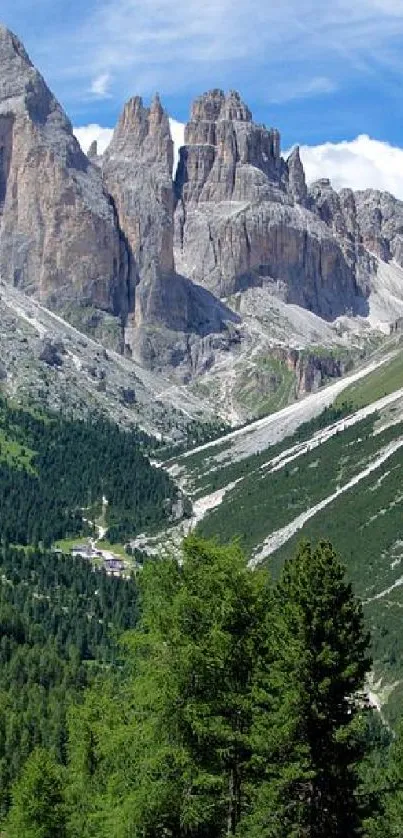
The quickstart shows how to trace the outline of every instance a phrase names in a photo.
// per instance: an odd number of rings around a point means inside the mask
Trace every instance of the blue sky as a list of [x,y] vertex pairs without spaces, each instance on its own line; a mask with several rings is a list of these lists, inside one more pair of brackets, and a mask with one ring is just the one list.
[[256,120],[280,128],[285,149],[298,142],[309,146],[352,140],[360,134],[403,148],[403,0],[255,0],[84,0],[2,0],[0,18],[22,38],[28,51],[76,125],[96,123],[106,127],[113,126],[124,101],[132,94],[141,94],[146,100],[158,89],[171,116],[185,122],[192,97],[211,87],[238,88],[252,109]]
[[147,98],[158,88],[172,116],[185,121],[191,97],[212,86],[239,88],[259,121],[279,126],[286,146],[297,142],[310,143],[353,138],[361,132],[403,146],[403,48],[403,0],[281,0],[174,0],[35,0],[2,0],[1,15],[4,22],[21,36],[31,56],[67,110],[75,125],[96,122],[106,126],[113,125],[124,100],[136,92]]

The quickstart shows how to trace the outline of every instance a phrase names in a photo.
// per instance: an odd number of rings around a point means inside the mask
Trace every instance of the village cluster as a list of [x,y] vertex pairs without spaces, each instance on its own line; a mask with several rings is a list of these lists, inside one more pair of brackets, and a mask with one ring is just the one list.
[[80,557],[93,562],[97,562],[101,560],[104,569],[108,575],[117,576],[125,575],[129,570],[129,562],[124,561],[122,558],[110,551],[101,549],[94,543],[90,542],[73,545],[70,552],[73,557]]

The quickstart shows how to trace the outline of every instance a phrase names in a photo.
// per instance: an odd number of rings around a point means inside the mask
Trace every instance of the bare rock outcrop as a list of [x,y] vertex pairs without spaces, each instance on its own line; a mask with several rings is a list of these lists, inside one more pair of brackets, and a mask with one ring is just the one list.
[[320,217],[332,231],[342,247],[348,262],[355,266],[355,272],[358,284],[364,289],[376,284],[377,258],[387,263],[394,259],[399,266],[403,266],[403,203],[390,194],[371,189],[354,192],[350,189],[343,189],[339,192],[335,191],[328,179],[321,179],[310,186],[308,197],[308,204],[312,211]]
[[2,279],[37,297],[52,307],[61,309],[66,305],[92,305],[124,317],[126,306],[126,270],[113,206],[103,187],[101,175],[82,152],[72,132],[71,124],[33,65],[19,40],[4,27],[0,26],[0,274]]
[[172,183],[173,147],[168,118],[157,96],[149,109],[145,107],[140,97],[134,97],[127,102],[116,128],[111,142],[103,157],[102,166],[105,185],[113,200],[119,224],[128,247],[130,289],[129,287],[130,312],[127,330],[127,341],[132,342],[134,330],[153,318],[163,320],[167,312],[156,293],[156,287],[174,273],[173,246],[173,192]]
[[303,165],[301,160],[299,147],[297,145],[291,153],[287,160],[288,174],[288,190],[295,202],[305,206],[307,199],[307,193],[308,193]]
[[382,259],[387,262],[394,258],[399,265],[403,266],[403,201],[399,200],[389,193],[370,189],[354,193],[357,212],[357,221],[364,246]]
[[304,350],[300,351],[293,349],[287,350],[279,350],[278,353],[283,356],[287,364],[288,369],[295,374],[295,394],[297,398],[303,397],[309,393],[317,391],[326,382],[334,378],[338,378],[345,374],[351,367],[351,362],[346,358],[336,356],[330,351],[319,354],[312,350]]
[[356,280],[354,258],[348,258],[345,249],[325,220],[305,206],[308,199],[303,168],[297,149],[285,163],[280,153],[280,137],[278,131],[253,123],[250,112],[237,93],[214,90],[197,99],[193,106],[176,176],[175,251],[178,269],[219,297],[227,297],[252,285],[267,285],[287,302],[297,303],[329,319],[358,307],[362,294]]
[[172,179],[173,147],[168,117],[157,95],[149,108],[145,107],[140,97],[131,98],[125,106],[110,144],[103,157],[102,166],[105,185],[112,197],[118,221],[129,255],[129,313],[125,330],[125,345],[132,355],[152,367],[177,366],[186,356],[190,360],[189,333],[203,338],[207,334],[226,330],[225,321],[237,321],[237,317],[204,289],[194,286],[190,280],[175,271],[173,246],[174,228],[174,195]]

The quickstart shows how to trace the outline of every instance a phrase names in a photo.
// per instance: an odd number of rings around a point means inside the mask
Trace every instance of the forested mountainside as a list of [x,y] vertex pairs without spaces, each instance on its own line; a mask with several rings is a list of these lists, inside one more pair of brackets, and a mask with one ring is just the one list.
[[371,677],[371,689],[386,716],[394,721],[402,710],[402,648],[400,625],[402,582],[401,568],[403,535],[401,515],[401,491],[403,420],[403,359],[401,349],[397,349],[377,365],[373,365],[281,411],[173,458],[163,464],[193,503],[192,524],[201,535],[224,542],[237,537],[253,567],[265,562],[275,577],[302,538],[313,540],[329,538],[346,562],[348,576],[362,600],[367,627],[371,630],[373,663]]
[[[94,672],[70,651],[64,671],[65,681],[84,678],[84,690],[66,694],[68,722],[65,748],[54,742],[44,720],[37,744],[12,789],[11,806],[2,826],[7,838],[79,838],[123,838],[141,836],[267,836],[271,838],[376,837],[400,835],[403,821],[401,790],[403,780],[402,737],[393,735],[365,696],[364,681],[371,664],[362,608],[345,579],[343,567],[329,543],[302,546],[286,564],[276,585],[263,567],[252,571],[238,546],[221,547],[191,536],[184,544],[179,557],[147,562],[140,577],[140,617],[136,628],[126,634],[116,659],[116,647],[101,646],[103,665]],[[135,589],[127,581],[109,589],[109,613],[102,582],[96,577],[84,606],[93,614],[93,599],[104,591],[102,618],[121,628],[123,614],[136,621]],[[11,647],[24,643],[22,625],[8,620]],[[65,614],[58,633],[70,626],[69,595],[62,586]],[[51,680],[47,695],[50,721],[58,686]],[[31,697],[39,694],[37,684],[29,682],[24,689]],[[52,602],[59,591],[49,584],[44,589]],[[43,678],[43,667],[30,678]],[[53,631],[51,619],[46,622],[51,639]],[[41,582],[52,577],[39,571]],[[26,631],[32,614],[28,605]],[[89,685],[82,673],[90,671]],[[25,672],[32,666],[28,655]],[[37,644],[43,636],[38,626]]]
[[[117,639],[121,632],[135,625],[138,613],[135,581],[111,577],[92,567],[88,561],[38,549],[10,547],[3,543],[0,552],[0,816],[2,820],[9,809],[11,784],[19,777],[25,762],[35,748],[42,747],[62,765],[67,760],[67,713],[70,706],[82,700],[83,692],[103,668],[113,666],[120,654]],[[31,833],[22,831],[20,837]]]
[[22,545],[42,543],[49,548],[56,540],[95,534],[94,521],[99,519],[104,503],[103,525],[112,540],[123,541],[142,531],[168,522],[172,516],[181,515],[178,489],[166,472],[152,467],[146,455],[156,442],[139,429],[121,429],[115,424],[101,417],[86,420],[70,419],[58,414],[32,412],[13,407],[6,399],[0,397],[0,530],[2,538],[8,543]]

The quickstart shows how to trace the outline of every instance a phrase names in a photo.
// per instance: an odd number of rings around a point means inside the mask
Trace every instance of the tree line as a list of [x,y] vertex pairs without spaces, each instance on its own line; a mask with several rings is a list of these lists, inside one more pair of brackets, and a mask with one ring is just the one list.
[[135,628],[123,634],[119,662],[111,662],[84,691],[83,700],[70,705],[65,760],[45,748],[33,750],[13,788],[11,808],[3,826],[7,838],[108,838],[222,838],[234,835],[247,838],[336,838],[401,836],[403,825],[403,738],[393,737],[367,702],[364,682],[370,669],[369,638],[364,626],[362,607],[345,578],[344,569],[330,543],[302,544],[274,584],[264,567],[251,571],[237,543],[222,547],[193,535],[185,540],[181,556],[146,562],[140,578],[139,620]]
[[152,441],[138,429],[125,430],[103,418],[88,420],[80,420],[49,413],[38,415],[14,407],[4,399],[0,399],[0,531],[4,539],[10,543],[25,545],[42,543],[48,548],[55,540],[91,533],[91,528],[87,521],[94,519],[101,509],[103,495],[108,499],[107,516],[110,538],[115,541],[124,541],[143,529],[163,524],[168,521],[178,493],[176,486],[166,472],[152,467],[146,455]]
[[10,788],[20,773],[25,762],[35,748],[44,747],[52,758],[63,765],[67,757],[67,711],[89,685],[100,667],[111,666],[120,656],[116,636],[135,625],[138,615],[136,586],[135,582],[107,576],[103,571],[94,570],[89,562],[36,549],[17,549],[3,545],[0,549],[0,819],[6,815],[10,804]]

